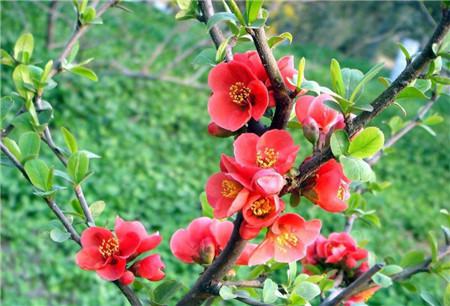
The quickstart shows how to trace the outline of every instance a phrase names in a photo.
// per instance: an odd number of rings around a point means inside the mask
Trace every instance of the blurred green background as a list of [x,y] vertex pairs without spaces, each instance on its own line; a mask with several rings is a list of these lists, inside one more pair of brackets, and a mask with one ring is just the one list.
[[[79,59],[96,58],[92,65],[100,79],[97,84],[65,72],[57,77],[58,86],[44,97],[54,106],[55,118],[51,124],[57,142],[62,145],[61,125],[69,128],[75,135],[81,147],[101,155],[101,159],[93,161],[94,176],[85,184],[85,193],[89,202],[104,200],[108,206],[97,222],[100,226],[112,226],[115,215],[142,221],[149,231],[161,231],[164,241],[158,249],[166,263],[167,278],[178,279],[188,287],[202,270],[198,267],[182,264],[171,256],[168,245],[171,234],[202,213],[198,198],[209,175],[218,170],[220,153],[231,153],[231,139],[214,139],[205,132],[209,119],[207,113],[206,67],[191,64],[197,54],[207,46],[211,47],[205,27],[193,21],[176,22],[171,11],[165,12],[155,8],[156,1],[125,4],[134,12],[130,13],[115,9],[106,12],[103,25],[95,26],[82,38]],[[43,201],[32,195],[32,189],[15,170],[2,166],[1,193],[2,305],[124,305],[123,298],[114,286],[101,280],[93,273],[80,270],[73,262],[77,246],[68,241],[59,245],[49,239],[48,228],[53,217]],[[368,196],[369,207],[378,210],[383,227],[377,228],[357,221],[353,234],[360,240],[369,239],[367,247],[381,259],[388,256],[398,260],[408,251],[416,248],[427,249],[426,234],[429,229],[438,232],[444,218],[438,213],[440,208],[449,207],[450,151],[449,98],[441,98],[433,110],[445,116],[445,122],[435,128],[436,138],[419,128],[402,139],[391,153],[374,167],[379,179],[391,181],[392,186],[382,193]],[[381,58],[389,62],[396,54],[396,45],[400,34],[420,40],[433,29],[416,3],[351,4],[331,3],[306,4],[269,2],[274,14],[274,31],[292,31],[296,38],[291,46],[283,45],[276,50],[277,57],[288,53],[307,58],[306,77],[329,86],[328,66],[332,57],[337,58],[343,66],[366,71]],[[43,62],[56,57],[72,31],[74,12],[70,2],[57,2],[52,35],[48,38],[49,2],[1,2],[1,48],[11,50],[20,33],[28,31],[34,35],[36,44],[34,58]],[[375,295],[369,305],[425,305],[418,295],[396,285]],[[342,216],[326,214],[304,201],[297,211],[309,218],[318,216],[324,220],[324,234],[343,230]],[[420,290],[427,288],[442,301],[443,282],[435,276],[419,275],[413,279]],[[11,94],[10,68],[1,66],[1,96]],[[398,108],[392,107],[375,121],[389,134],[386,122],[393,115],[403,115]],[[65,190],[56,198],[65,210],[70,210],[71,193]],[[383,89],[374,81],[363,96],[369,101]],[[411,101],[403,105],[411,118],[424,101]],[[399,30],[386,34],[381,40],[360,45],[360,39],[385,34],[392,27]],[[422,21],[412,26],[402,22],[404,14],[418,17]],[[147,66],[146,78],[136,78],[131,75]],[[49,152],[45,152],[51,165],[59,168],[60,164]],[[304,142],[301,150],[304,157],[311,151]],[[300,140],[300,133],[297,129],[295,137]]]

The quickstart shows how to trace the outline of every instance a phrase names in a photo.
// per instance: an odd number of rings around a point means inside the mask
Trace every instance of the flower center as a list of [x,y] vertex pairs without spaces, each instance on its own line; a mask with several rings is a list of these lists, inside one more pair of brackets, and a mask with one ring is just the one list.
[[119,242],[117,238],[115,237],[110,237],[112,238],[102,240],[102,241],[99,247],[99,251],[104,258],[106,258],[110,257],[119,251]]
[[241,189],[241,187],[236,182],[229,180],[223,180],[221,186],[222,184],[222,189],[221,194],[226,198],[235,198]]
[[297,236],[296,237],[293,233],[285,232],[276,237],[277,244],[279,244],[283,249],[287,247],[293,247],[297,246],[299,240]]
[[276,163],[278,159],[279,153],[272,148],[267,147],[263,150],[265,151],[258,150],[257,152],[256,163],[258,167],[263,168],[269,168],[273,167]]
[[233,102],[237,104],[242,106],[248,104],[248,99],[250,96],[251,91],[250,88],[246,87],[244,83],[242,82],[237,82],[230,86],[229,90],[229,94]]
[[263,198],[255,201],[250,205],[250,209],[254,215],[260,218],[263,218],[273,212],[274,208],[272,204],[267,198]]

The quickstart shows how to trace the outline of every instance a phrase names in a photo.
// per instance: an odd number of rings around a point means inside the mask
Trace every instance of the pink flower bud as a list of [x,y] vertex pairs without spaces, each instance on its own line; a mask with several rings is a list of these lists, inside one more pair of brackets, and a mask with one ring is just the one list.
[[273,169],[264,169],[259,171],[254,175],[253,179],[252,184],[255,190],[263,195],[271,195],[278,194],[281,190],[285,184],[284,178],[277,172]]
[[309,118],[306,118],[303,124],[303,132],[305,137],[308,141],[314,145],[317,141],[319,137],[320,132],[318,124],[313,120]]
[[225,129],[219,126],[213,122],[211,122],[208,126],[208,133],[212,136],[225,138],[230,136],[233,135],[233,132]]
[[134,274],[130,271],[126,271],[119,280],[121,284],[125,285],[129,285],[133,283],[135,278]]

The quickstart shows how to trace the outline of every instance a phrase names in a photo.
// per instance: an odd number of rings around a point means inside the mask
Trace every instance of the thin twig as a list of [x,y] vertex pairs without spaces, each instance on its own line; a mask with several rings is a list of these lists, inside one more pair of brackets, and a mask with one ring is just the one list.
[[58,3],[56,0],[52,0],[50,3],[47,16],[47,24],[46,45],[48,51],[52,48],[53,44],[54,33],[55,29],[55,25],[57,17],[57,7]]

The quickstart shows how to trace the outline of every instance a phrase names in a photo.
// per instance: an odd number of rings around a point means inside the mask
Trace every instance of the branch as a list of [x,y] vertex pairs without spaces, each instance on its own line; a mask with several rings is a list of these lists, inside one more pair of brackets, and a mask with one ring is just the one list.
[[341,302],[355,294],[358,289],[364,286],[371,281],[371,277],[383,268],[383,264],[375,264],[374,266],[364,273],[359,277],[352,283],[347,287],[334,296],[332,295],[320,304],[319,306],[330,306],[337,305]]
[[53,41],[54,35],[55,25],[57,13],[57,7],[58,3],[56,0],[52,0],[50,3],[47,15],[47,27],[46,40],[46,44],[47,50],[51,49],[53,45]]
[[267,39],[265,31],[263,27],[255,29],[248,29],[249,33],[252,37],[256,48],[270,80],[276,102],[276,107],[274,116],[270,128],[273,129],[284,129],[286,126],[293,108],[293,100],[290,96],[291,92],[286,86],[283,79],[276,60],[267,42]]
[[[62,71],[62,63],[64,59],[68,56],[78,40],[84,35],[89,28],[89,24],[80,25],[77,19],[75,30],[72,36],[66,44],[62,52],[56,61],[54,61],[53,68],[49,74],[49,78],[50,78]],[[97,17],[101,17],[109,8],[117,4],[121,0],[109,0],[102,6],[97,10],[96,15]]]

